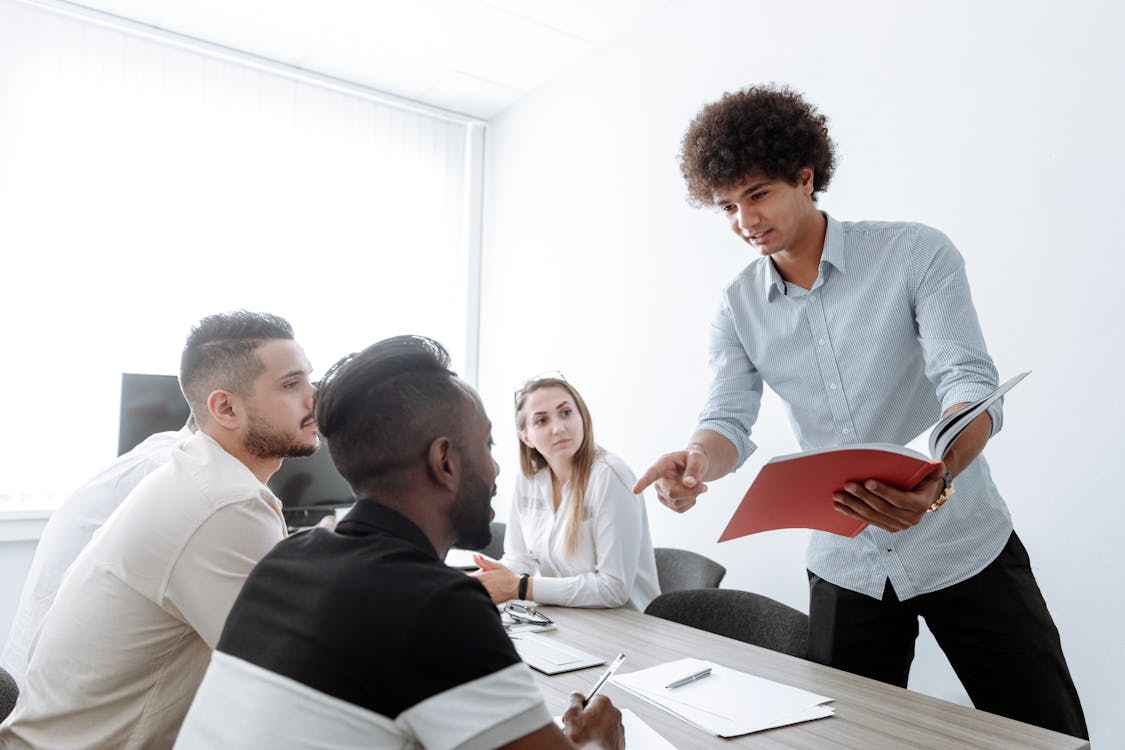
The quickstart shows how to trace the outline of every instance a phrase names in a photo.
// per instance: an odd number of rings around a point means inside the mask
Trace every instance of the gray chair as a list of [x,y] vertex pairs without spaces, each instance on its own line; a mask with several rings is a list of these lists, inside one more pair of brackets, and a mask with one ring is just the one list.
[[700,554],[686,550],[670,548],[654,548],[660,591],[665,593],[687,589],[717,588],[725,575],[726,570],[723,566]]
[[14,707],[19,694],[19,689],[17,684],[8,672],[0,667],[0,721],[3,721],[10,714]]
[[490,558],[498,560],[503,556],[506,523],[493,521],[490,524],[492,539],[488,546],[479,552]]
[[662,594],[650,603],[644,613],[801,658],[807,658],[809,619],[806,614],[765,596],[735,589],[696,589],[678,591]]

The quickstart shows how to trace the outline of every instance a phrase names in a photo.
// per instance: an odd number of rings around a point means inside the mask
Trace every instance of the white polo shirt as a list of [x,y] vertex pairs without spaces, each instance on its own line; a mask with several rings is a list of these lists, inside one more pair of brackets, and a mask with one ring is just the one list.
[[249,571],[286,533],[279,500],[242,464],[202,431],[175,448],[169,463],[153,472],[131,493],[74,562],[66,576],[32,646],[27,672],[20,699],[7,727],[0,731],[0,745],[6,748],[170,748],[203,675],[227,615]]
[[175,745],[176,750],[231,748],[318,750],[325,748],[367,748],[373,750],[492,750],[549,725],[552,720],[528,667],[521,662],[485,589],[478,581],[444,564],[420,528],[390,507],[362,498],[335,530],[317,529],[294,535],[275,547],[251,574],[231,612],[221,640]]

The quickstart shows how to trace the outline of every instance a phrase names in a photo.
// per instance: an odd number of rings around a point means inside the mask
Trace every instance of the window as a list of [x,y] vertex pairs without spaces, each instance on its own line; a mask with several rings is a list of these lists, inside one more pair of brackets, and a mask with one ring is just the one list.
[[207,314],[238,308],[272,311],[289,319],[317,371],[322,372],[339,357],[389,335],[421,332],[445,343],[462,373],[475,362],[475,283],[470,235],[474,156],[480,125],[390,103],[366,92],[237,57],[38,6],[0,1],[0,332],[3,360],[0,385],[6,400],[0,425],[0,495],[63,495],[109,461],[115,452],[121,372],[176,373],[184,337],[193,323]]

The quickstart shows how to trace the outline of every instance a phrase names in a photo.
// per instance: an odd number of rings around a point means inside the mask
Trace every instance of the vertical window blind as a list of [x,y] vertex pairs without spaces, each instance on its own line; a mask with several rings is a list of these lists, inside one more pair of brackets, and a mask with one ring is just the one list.
[[243,59],[34,3],[0,0],[0,349],[0,390],[6,398],[0,421],[0,502],[33,495],[59,498],[115,455],[121,372],[176,373],[185,336],[193,323],[207,314],[241,308],[274,312],[289,319],[319,375],[339,357],[389,335],[421,332],[445,343],[459,368],[476,359],[470,326],[474,301],[466,228],[470,195],[468,122],[403,107],[248,58]]

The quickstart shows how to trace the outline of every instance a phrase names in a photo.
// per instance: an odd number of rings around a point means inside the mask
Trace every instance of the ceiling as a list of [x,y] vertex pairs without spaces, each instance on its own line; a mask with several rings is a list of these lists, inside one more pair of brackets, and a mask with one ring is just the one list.
[[318,0],[79,0],[71,3],[356,84],[485,120],[503,111],[527,93],[559,76],[604,43],[640,25],[664,0]]

